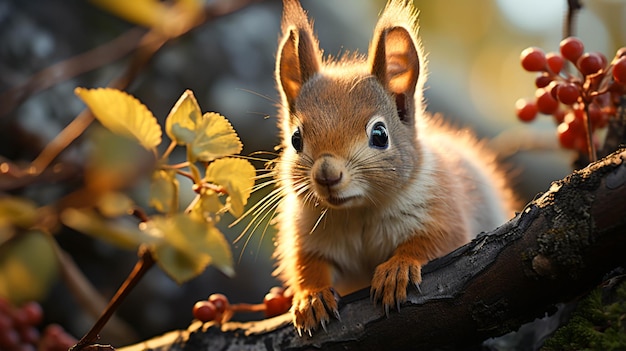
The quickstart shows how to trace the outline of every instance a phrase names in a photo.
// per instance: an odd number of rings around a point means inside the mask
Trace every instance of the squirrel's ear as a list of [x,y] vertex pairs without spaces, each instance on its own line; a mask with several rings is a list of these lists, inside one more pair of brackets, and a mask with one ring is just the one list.
[[319,71],[321,53],[318,47],[317,41],[314,37],[312,27],[308,20],[304,11],[297,1],[292,1],[286,0],[284,3],[284,12],[283,24],[285,35],[279,46],[276,69],[277,71],[277,79],[287,101],[290,109],[293,110],[293,104],[303,84],[315,74]]
[[378,78],[387,90],[395,94],[402,94],[408,97],[413,97],[420,72],[420,63],[418,51],[411,35],[405,27],[392,27],[383,29],[376,37],[370,52],[371,73]]

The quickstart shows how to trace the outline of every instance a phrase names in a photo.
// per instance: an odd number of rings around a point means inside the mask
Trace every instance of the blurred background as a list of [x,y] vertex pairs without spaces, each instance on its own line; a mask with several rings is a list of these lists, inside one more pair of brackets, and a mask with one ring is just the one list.
[[[528,46],[538,46],[547,51],[558,51],[567,0],[438,0],[414,0],[420,11],[420,35],[428,55],[429,78],[425,94],[430,112],[441,112],[452,124],[472,128],[482,138],[490,139],[510,169],[518,196],[525,203],[571,171],[572,154],[558,147],[553,120],[545,116],[528,125],[519,122],[514,113],[514,103],[519,97],[533,97],[535,74],[524,72],[519,63],[520,52]],[[127,90],[141,100],[162,121],[185,89],[192,89],[203,111],[219,112],[230,120],[244,144],[243,155],[262,150],[273,151],[277,142],[276,113],[277,95],[273,78],[275,52],[279,36],[281,9],[280,0],[255,1],[238,12],[212,20],[164,46]],[[27,81],[32,75],[47,67],[111,41],[135,26],[86,1],[74,0],[0,0],[0,94]],[[118,314],[134,328],[134,337],[123,340],[102,340],[119,345],[136,342],[175,329],[186,328],[192,319],[191,310],[194,302],[221,291],[233,302],[260,302],[270,287],[279,284],[271,276],[272,229],[263,235],[259,229],[244,246],[247,237],[232,246],[237,276],[231,279],[210,267],[198,278],[180,287],[158,269],[152,269],[122,306]],[[0,155],[12,161],[29,161],[85,107],[73,93],[74,87],[104,87],[123,71],[128,58],[123,58],[93,71],[73,77],[33,95],[0,118]],[[315,27],[325,54],[337,56],[348,51],[366,52],[378,14],[385,0],[302,0],[303,6],[315,20]],[[73,231],[63,229],[57,239],[99,291],[109,299],[130,271],[136,259],[136,253],[122,250]],[[626,43],[626,0],[587,0],[576,22],[576,35],[582,39],[588,51],[600,51],[611,59],[617,49]],[[59,323],[77,337],[92,327],[93,319],[81,309],[60,279],[53,277],[41,300],[44,305],[46,321]],[[56,200],[68,184],[34,186],[10,191],[44,204]],[[228,229],[231,218],[222,220],[222,228],[230,242],[243,230],[242,224]],[[80,160],[84,153],[79,139],[62,157]],[[181,179],[182,203],[188,202],[193,196],[188,180]],[[266,189],[253,195],[252,204],[267,193]],[[138,189],[136,196],[145,200],[145,189]],[[236,318],[259,318],[245,315]]]

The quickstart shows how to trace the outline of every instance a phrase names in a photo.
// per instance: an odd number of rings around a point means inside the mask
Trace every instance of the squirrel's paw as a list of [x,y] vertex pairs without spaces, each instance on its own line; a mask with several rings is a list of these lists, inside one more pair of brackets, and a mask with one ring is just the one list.
[[406,301],[408,284],[412,284],[418,288],[421,281],[421,264],[419,260],[411,257],[401,256],[392,256],[389,260],[377,266],[372,280],[371,289],[371,295],[374,302],[381,301],[387,315],[390,308],[394,306],[399,310],[400,304]]
[[300,336],[305,332],[311,336],[313,332],[320,324],[324,330],[330,321],[331,315],[338,319],[339,317],[337,298],[332,288],[328,287],[326,288],[296,292],[293,297],[292,312],[294,325]]

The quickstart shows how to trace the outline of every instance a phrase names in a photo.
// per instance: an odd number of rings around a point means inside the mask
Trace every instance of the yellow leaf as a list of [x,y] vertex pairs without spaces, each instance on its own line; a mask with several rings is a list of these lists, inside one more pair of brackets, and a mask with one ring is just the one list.
[[117,134],[129,137],[135,139],[145,148],[149,150],[153,150],[161,143],[161,129],[156,119],[150,110],[138,100],[134,97],[122,91],[114,89],[108,88],[87,89],[79,87],[75,89],[75,94],[83,100],[93,113],[96,118],[108,129]]
[[69,227],[81,232],[103,240],[118,247],[129,249],[136,249],[141,243],[154,243],[159,242],[162,238],[152,235],[152,233],[139,230],[136,223],[128,220],[106,221],[92,209],[78,209],[68,208],[61,213],[61,221]]
[[225,213],[225,207],[220,200],[218,194],[212,190],[204,189],[201,194],[197,195],[189,208],[189,214],[197,218],[208,221],[219,222],[221,214]]
[[90,145],[85,172],[85,183],[89,189],[97,193],[103,193],[107,191],[125,189],[133,185],[140,179],[144,178],[153,168],[155,158],[135,140],[115,133],[101,126],[95,126],[89,132]]
[[221,157],[237,154],[241,151],[243,146],[229,121],[224,117],[216,113],[205,113],[202,118],[196,129],[196,137],[190,146],[192,155],[198,160],[208,162]]
[[170,37],[178,36],[184,33],[200,22],[203,16],[202,9],[203,4],[201,0],[180,0],[172,2],[159,0],[90,0],[96,5],[130,22],[158,30],[160,33]]
[[152,175],[152,180],[150,190],[150,205],[160,212],[167,213],[176,212],[178,209],[179,183],[174,170],[156,170]]
[[35,224],[37,216],[37,208],[35,204],[29,200],[16,197],[2,197],[0,200],[0,223],[12,224],[24,228],[28,228]]
[[205,181],[219,185],[227,189],[229,210],[233,215],[237,217],[241,215],[248,200],[254,184],[255,170],[253,166],[247,160],[236,158],[221,158],[210,163],[206,170]]
[[232,255],[230,248],[222,233],[211,223],[195,219],[190,216],[180,213],[170,217],[154,217],[149,225],[155,230],[161,232],[166,242],[153,246],[153,251],[159,264],[165,272],[177,282],[182,283],[200,274],[209,263],[231,277],[234,273]]
[[134,0],[130,1],[126,0],[90,0],[96,5],[111,12],[124,19],[137,24],[148,27],[155,27],[164,19],[167,12],[167,7],[159,0]]
[[152,247],[151,251],[161,269],[172,279],[178,284],[182,284],[200,275],[210,263],[211,258],[207,255],[198,255],[192,256],[185,252],[181,251],[170,245],[163,243]]
[[97,202],[97,207],[100,212],[103,216],[112,218],[121,216],[126,215],[132,214],[134,203],[126,194],[120,192],[108,191],[101,195]]
[[191,90],[186,90],[173,107],[166,119],[166,132],[169,137],[179,145],[192,143],[195,137],[197,124],[202,119],[202,114],[198,103]]

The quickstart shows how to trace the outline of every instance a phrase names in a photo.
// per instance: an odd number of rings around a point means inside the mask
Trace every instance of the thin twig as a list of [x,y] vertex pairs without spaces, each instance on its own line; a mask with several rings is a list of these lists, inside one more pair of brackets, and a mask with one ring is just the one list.
[[[162,35],[159,31],[152,30],[143,35],[137,50],[125,72],[117,79],[112,82],[109,87],[122,90],[126,89],[130,84],[145,67],[149,61],[164,44],[176,37],[167,37]],[[32,163],[32,169],[35,174],[39,174],[66,148],[77,138],[80,136],[93,120],[93,115],[89,112],[83,111],[79,116],[62,131],[53,141],[48,144],[40,154]],[[182,36],[192,29],[218,17],[227,15],[237,11],[258,0],[253,0],[225,1],[227,0],[208,4],[204,10],[202,20],[194,23],[185,30],[178,33],[178,36]]]
[[[76,299],[81,307],[85,309],[87,313],[95,319],[107,305],[107,302],[82,273],[73,260],[58,244],[52,237],[50,240],[60,267],[61,274],[71,293]],[[107,326],[108,335],[115,335],[115,338],[121,340],[135,340],[138,339],[131,326],[121,319],[113,315]]]
[[581,0],[567,0],[568,6],[566,17],[564,24],[563,33],[564,38],[566,38],[574,35],[575,17],[577,13],[582,7]]
[[130,293],[145,274],[154,264],[156,262],[147,246],[141,246],[139,249],[139,259],[132,271],[113,297],[102,314],[90,330],[81,338],[77,344],[70,349],[70,351],[79,351],[84,349],[88,346],[95,343],[99,337],[99,333],[122,302],[126,296]]
[[0,117],[7,115],[11,112],[28,98],[37,93],[47,89],[57,84],[87,72],[94,70],[126,56],[136,49],[139,42],[146,30],[142,28],[133,28],[114,39],[93,49],[52,65],[31,76],[27,81],[0,94]]

